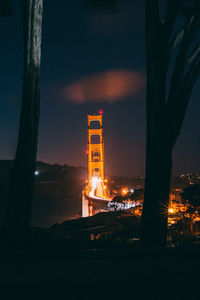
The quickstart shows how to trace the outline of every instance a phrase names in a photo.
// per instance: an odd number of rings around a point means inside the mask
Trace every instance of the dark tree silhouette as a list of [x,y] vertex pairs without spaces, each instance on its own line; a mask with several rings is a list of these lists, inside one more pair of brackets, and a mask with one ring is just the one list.
[[128,197],[129,199],[135,202],[135,206],[136,204],[136,203],[139,199],[140,201],[144,199],[144,189],[140,188],[139,189],[135,189],[134,192],[129,194]]
[[200,208],[200,186],[197,184],[193,185],[192,185],[184,189],[180,195],[181,197],[183,202],[189,204],[189,206],[187,210],[188,215],[189,213],[190,219],[189,217],[190,232],[193,232],[193,229],[194,219],[196,215],[196,214]]
[[[200,30],[200,0],[168,0],[165,17],[161,20],[159,8],[159,0],[146,0],[146,42],[147,64],[147,134],[146,157],[146,172],[144,202],[141,230],[141,244],[145,246],[165,246],[167,233],[167,213],[164,212],[168,206],[172,163],[172,152],[178,136],[179,136],[192,90],[200,72],[200,43],[198,34]],[[167,87],[167,78],[169,82],[169,90]]]
[[11,4],[11,0],[1,0],[0,3],[0,17],[4,17],[12,15],[13,11]]
[[189,186],[184,189],[180,195],[183,201],[183,202],[188,203],[196,209],[200,207],[200,185],[196,184]]
[[133,193],[131,193],[130,198],[132,200],[136,200],[134,201],[141,200],[144,198],[144,189],[140,188],[141,189],[135,189]]
[[29,227],[30,226],[31,208],[33,196],[34,174],[36,160],[38,136],[40,102],[40,71],[41,49],[42,14],[43,8],[43,0],[21,0],[20,2],[22,10],[23,32],[24,40],[24,67],[23,90],[21,110],[19,130],[18,141],[13,171],[12,170],[7,209],[4,225],[4,229],[9,237],[16,237],[23,236]]

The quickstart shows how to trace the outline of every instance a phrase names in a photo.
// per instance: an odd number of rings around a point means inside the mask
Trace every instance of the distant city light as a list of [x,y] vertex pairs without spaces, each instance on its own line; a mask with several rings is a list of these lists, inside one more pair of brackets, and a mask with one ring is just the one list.
[[87,150],[85,152],[87,156],[89,154],[89,150]]
[[174,213],[174,209],[172,208],[170,208],[169,207],[168,212],[173,214]]
[[37,176],[39,175],[39,171],[36,170],[34,174]]
[[128,190],[125,188],[122,189],[122,194],[125,195],[128,193]]

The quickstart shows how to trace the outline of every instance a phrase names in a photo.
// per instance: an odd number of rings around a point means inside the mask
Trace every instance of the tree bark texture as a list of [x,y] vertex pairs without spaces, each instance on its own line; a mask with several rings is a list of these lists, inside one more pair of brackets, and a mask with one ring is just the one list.
[[[194,9],[191,16],[186,21],[181,31],[172,38],[176,18],[184,1],[176,0],[168,0],[167,14],[164,20],[160,20],[159,7],[159,0],[146,0],[146,42],[147,64],[147,84],[146,95],[147,101],[147,131],[146,154],[146,170],[144,200],[141,228],[141,245],[151,247],[163,247],[166,245],[167,231],[168,207],[172,164],[172,153],[174,145],[180,133],[193,86],[200,73],[200,44],[194,49],[191,62],[191,58],[190,49],[200,27],[200,5],[199,1],[194,1]],[[179,43],[180,45],[177,57],[176,56],[172,74],[169,81],[169,86],[168,93],[166,93],[167,79],[169,68],[170,56]],[[187,64],[190,60],[190,65]]]
[[144,197],[144,202],[141,227],[141,244],[144,246],[164,246],[166,241],[168,205],[171,174],[172,162],[172,141],[169,132],[169,125],[165,115],[165,90],[166,74],[165,57],[162,57],[164,50],[160,48],[161,53],[157,53],[157,58],[152,57],[149,53],[147,84],[147,127],[146,162],[145,190]]
[[18,141],[14,165],[11,175],[10,189],[6,217],[4,226],[7,232],[21,232],[22,234],[29,229],[31,217],[31,210],[33,197],[34,179],[34,174],[36,162],[38,137],[40,103],[40,72],[41,50],[42,20],[43,4],[43,0],[21,0],[23,26],[24,46],[24,65],[23,88],[21,109],[19,129]]

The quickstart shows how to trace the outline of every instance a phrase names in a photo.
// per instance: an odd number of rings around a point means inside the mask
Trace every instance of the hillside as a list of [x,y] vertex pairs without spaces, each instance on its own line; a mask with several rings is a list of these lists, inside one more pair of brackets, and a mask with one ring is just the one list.
[[[47,227],[57,222],[61,222],[69,218],[80,216],[81,212],[81,192],[85,183],[86,173],[86,169],[82,167],[75,167],[66,165],[50,164],[39,161],[38,160],[36,170],[38,171],[38,175],[36,175],[36,180],[33,205],[32,210],[32,225],[35,226]],[[9,172],[14,162],[10,160],[1,160],[0,163],[0,226],[3,220],[6,204],[8,194]]]

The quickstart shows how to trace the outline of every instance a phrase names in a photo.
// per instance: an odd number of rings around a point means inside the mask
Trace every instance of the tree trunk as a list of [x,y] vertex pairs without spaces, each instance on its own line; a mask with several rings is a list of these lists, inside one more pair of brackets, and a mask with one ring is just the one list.
[[[167,231],[167,221],[169,197],[172,162],[172,153],[173,147],[180,132],[193,86],[200,73],[200,55],[198,51],[192,63],[188,67],[188,58],[190,57],[191,47],[196,39],[199,28],[200,17],[199,19],[200,8],[199,1],[195,1],[196,15],[193,11],[190,19],[185,22],[183,29],[183,37],[180,36],[180,32],[176,33],[174,43],[173,40],[173,32],[176,28],[176,21],[179,14],[182,1],[168,1],[166,17],[161,20],[160,13],[160,4],[158,0],[146,0],[146,41],[147,63],[147,136],[146,159],[146,172],[144,202],[141,227],[141,244],[144,246],[158,246],[162,247],[166,245]],[[173,57],[175,61],[172,74],[170,79],[168,92],[166,94],[167,78],[171,72],[169,64]],[[181,44],[178,53],[176,53],[177,41],[177,37]]]
[[167,230],[167,221],[168,207],[170,183],[172,163],[172,144],[166,116],[166,107],[165,102],[166,92],[167,56],[164,40],[162,41],[161,35],[159,46],[152,47],[152,45],[156,45],[155,36],[149,36],[149,43],[147,46],[147,134],[146,157],[146,169],[145,184],[144,201],[141,226],[141,245],[150,247],[155,246],[164,246],[166,242]]
[[143,210],[141,228],[141,245],[149,247],[163,247],[166,245],[167,231],[168,209],[169,197],[170,185],[172,162],[172,151],[166,143],[159,144],[155,144],[150,146],[147,155],[146,173],[145,186],[144,203]]
[[38,135],[40,102],[40,68],[41,46],[42,16],[43,4],[43,0],[21,0],[23,26],[24,40],[24,70],[23,87],[22,102],[20,120],[18,141],[14,165],[11,175],[9,195],[6,218],[5,219],[4,228],[7,234],[17,237],[26,233],[29,228],[30,224],[34,182],[34,174],[36,162]]

